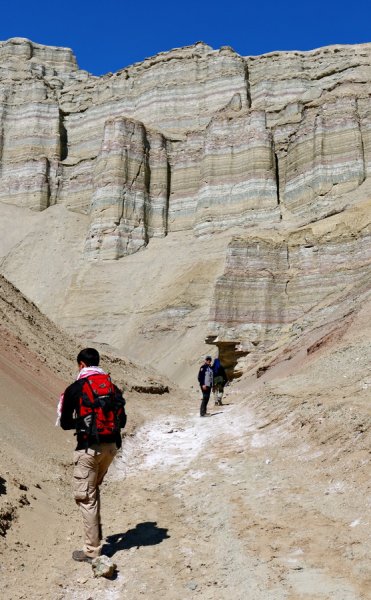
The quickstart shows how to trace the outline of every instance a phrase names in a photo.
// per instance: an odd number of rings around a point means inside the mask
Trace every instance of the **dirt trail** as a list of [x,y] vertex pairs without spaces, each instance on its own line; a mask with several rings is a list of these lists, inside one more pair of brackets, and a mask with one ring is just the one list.
[[[2,561],[2,573],[11,576],[3,597],[11,600],[39,598],[62,600],[86,600],[159,597],[174,600],[197,597],[203,599],[300,600],[362,600],[367,598],[370,575],[366,549],[370,547],[367,527],[369,521],[362,498],[350,493],[346,481],[332,478],[321,465],[323,452],[300,433],[296,436],[291,429],[294,417],[288,422],[271,420],[265,404],[262,415],[250,407],[263,399],[259,392],[246,393],[235,387],[230,388],[226,407],[211,407],[212,417],[199,419],[197,397],[187,405],[178,405],[179,416],[169,416],[170,401],[148,400],[147,422],[133,434],[126,437],[123,450],[102,489],[104,531],[107,541],[105,552],[113,556],[119,568],[116,580],[93,579],[90,565],[74,563],[70,558],[72,550],[81,546],[81,523],[71,497],[70,483],[71,473],[68,450],[73,439],[66,439],[64,466],[59,458],[54,477],[41,480],[42,490],[34,488],[30,506],[26,506],[6,537],[6,551]],[[55,513],[50,515],[50,501],[55,502]]]
[[[163,416],[146,424],[126,441],[124,450],[111,473],[104,492],[104,519],[109,543],[105,549],[117,562],[119,574],[115,581],[94,581],[86,565],[77,566],[74,583],[64,586],[60,597],[71,600],[162,597],[173,600],[197,597],[205,600],[235,598],[239,600],[321,599],[352,600],[367,598],[368,565],[360,545],[367,542],[365,515],[358,503],[350,507],[342,494],[341,482],[327,480],[317,469],[322,454],[299,437],[285,449],[288,433],[284,424],[267,432],[244,399],[245,394],[232,389],[229,398],[234,402],[212,410],[213,415],[206,419],[198,418],[196,401],[189,414],[178,417]],[[354,572],[348,566],[358,559]]]

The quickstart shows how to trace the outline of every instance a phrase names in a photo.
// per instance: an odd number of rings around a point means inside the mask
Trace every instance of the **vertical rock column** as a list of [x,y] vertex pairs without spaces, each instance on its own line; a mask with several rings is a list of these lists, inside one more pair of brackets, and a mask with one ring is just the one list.
[[91,223],[85,249],[87,255],[91,258],[116,259],[136,251],[147,244],[149,237],[166,234],[167,202],[167,163],[164,142],[161,135],[153,133],[149,135],[154,147],[153,156],[150,152],[150,146],[144,125],[139,122],[124,118],[116,118],[106,122],[101,151],[97,159],[94,178],[94,191],[91,207]]
[[237,95],[233,103],[212,120],[205,134],[204,152],[201,165],[201,178],[195,220],[195,234],[209,233],[235,226],[244,226],[265,221],[268,217],[271,222],[279,221],[279,210],[274,157],[271,132],[266,128],[265,112],[261,111],[252,111],[239,113],[240,108]]
[[[75,68],[68,64],[68,59],[71,55],[70,51],[36,45],[23,38],[15,38],[6,42],[0,42],[0,164],[1,168],[0,191],[0,201],[14,204],[35,210],[43,210],[56,201],[57,175],[60,153],[59,109],[54,85],[56,81],[54,66],[69,69]],[[50,67],[38,63],[39,59]],[[47,77],[51,77],[52,83],[46,81]]]
[[275,240],[272,232],[272,239],[233,237],[229,245],[224,274],[217,280],[215,288],[215,304],[211,320],[217,326],[215,330],[210,330],[210,334],[219,335],[222,340],[229,341],[245,337],[254,342],[260,342],[268,330],[290,321],[294,318],[289,309],[286,289],[288,277],[287,272],[289,267],[287,245],[279,239]]
[[358,187],[365,177],[363,144],[356,101],[353,97],[338,98],[319,107],[309,108],[304,111],[304,116],[290,142],[287,149],[286,171],[281,178],[285,180],[282,201],[286,209],[297,215],[307,216],[333,204],[333,198]]
[[147,135],[150,147],[148,162],[149,188],[149,202],[146,212],[147,232],[148,238],[155,237],[164,237],[167,233],[168,209],[169,197],[170,168],[167,155],[166,146],[166,141],[162,134],[154,131],[148,131]]
[[359,120],[362,138],[365,170],[366,177],[371,177],[371,105],[369,97],[365,97],[357,99],[357,111],[359,116]]
[[35,210],[43,210],[50,205],[50,188],[54,186],[60,152],[59,139],[59,113],[57,104],[46,100],[45,83],[29,81],[22,86],[22,92],[13,84],[10,89],[2,90],[2,95],[9,99],[2,106],[0,137],[1,157],[1,174],[0,201],[15,204]]

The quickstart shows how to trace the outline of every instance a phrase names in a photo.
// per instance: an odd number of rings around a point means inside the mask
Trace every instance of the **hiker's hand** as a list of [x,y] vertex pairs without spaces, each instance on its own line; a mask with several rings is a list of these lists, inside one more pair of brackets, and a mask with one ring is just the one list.
[[204,391],[208,388],[207,387],[206,385],[203,385],[202,388]]
[[83,418],[83,422],[84,426],[86,429],[90,429],[90,428],[92,424],[93,419],[93,415],[92,414],[88,414]]

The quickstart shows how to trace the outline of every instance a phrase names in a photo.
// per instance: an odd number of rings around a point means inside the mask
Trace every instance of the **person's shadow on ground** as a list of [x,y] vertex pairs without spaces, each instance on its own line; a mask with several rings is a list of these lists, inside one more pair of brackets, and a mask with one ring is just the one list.
[[0,475],[0,495],[6,494],[6,480],[2,477]]
[[156,545],[160,543],[165,539],[169,538],[168,529],[157,527],[157,522],[144,522],[136,525],[135,529],[131,529],[124,533],[115,534],[107,537],[104,545],[102,549],[102,554],[111,557],[117,552],[123,550],[127,550],[133,547]]

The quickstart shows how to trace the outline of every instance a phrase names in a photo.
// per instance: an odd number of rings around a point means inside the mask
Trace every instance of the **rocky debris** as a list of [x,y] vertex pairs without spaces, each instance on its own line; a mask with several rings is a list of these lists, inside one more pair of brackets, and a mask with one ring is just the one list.
[[17,514],[17,511],[14,505],[7,502],[0,508],[0,535],[5,536],[7,531],[10,527]]
[[150,385],[144,386],[138,385],[134,385],[131,389],[140,393],[151,394],[157,394],[161,395],[167,393],[169,393],[169,388],[168,386],[158,385]]
[[92,569],[95,577],[99,577],[112,578],[116,571],[117,566],[108,556],[102,555],[92,560]]

